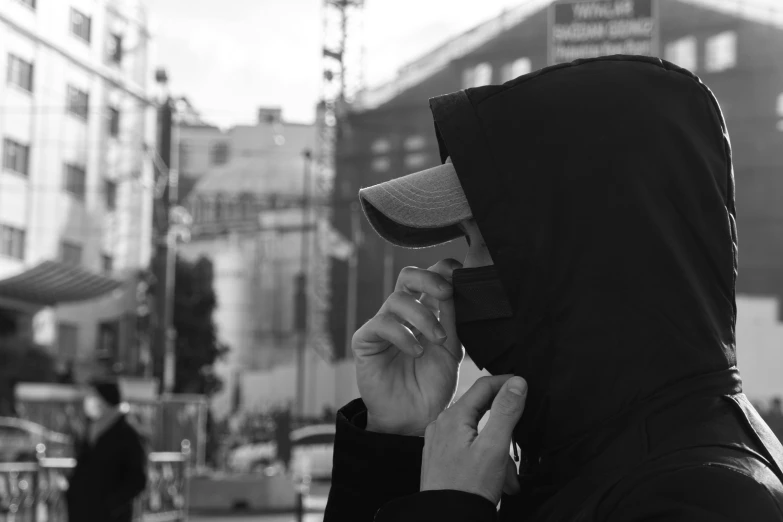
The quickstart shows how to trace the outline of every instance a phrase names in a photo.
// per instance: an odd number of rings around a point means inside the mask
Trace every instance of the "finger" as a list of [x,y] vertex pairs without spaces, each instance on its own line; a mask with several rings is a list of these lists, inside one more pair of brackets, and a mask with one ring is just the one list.
[[377,355],[392,347],[396,348],[414,357],[422,356],[424,350],[412,332],[400,322],[398,318],[389,313],[379,313],[357,330],[352,339],[352,348],[356,357]]
[[418,332],[422,333],[430,342],[437,344],[443,344],[447,337],[447,332],[437,319],[434,313],[417,300],[410,294],[400,291],[396,291],[387,299],[382,308],[382,312],[392,313],[405,322],[404,325],[410,329],[415,334]]
[[518,473],[516,465],[512,458],[509,455],[506,468],[506,476],[503,488],[503,492],[508,495],[517,495],[521,490],[518,478]]
[[[441,325],[445,328],[449,342],[442,344],[458,362],[461,362],[464,356],[464,350],[458,339],[456,328],[456,317],[455,312],[454,301],[451,297],[448,299],[438,301],[438,310],[437,317]],[[452,274],[454,270],[462,267],[462,263],[453,259],[444,259],[429,269],[438,273],[450,282],[452,281]]]
[[415,267],[405,267],[400,273],[396,284],[395,291],[403,291],[414,295],[418,298],[423,292],[438,299],[449,299],[452,295],[451,284],[442,276],[435,272]]
[[428,270],[438,274],[444,278],[451,284],[452,274],[453,270],[460,268],[462,268],[462,263],[454,259],[448,258],[442,260],[428,268]]
[[492,402],[489,420],[478,438],[491,445],[500,445],[506,449],[510,445],[512,433],[524,410],[527,391],[527,383],[523,378],[516,376],[509,379],[504,383]]
[[[462,267],[462,263],[453,259],[444,259],[428,268],[428,270],[442,276],[447,282],[451,284],[453,270]],[[439,300],[433,296],[428,294],[422,294],[419,300],[434,312],[439,312]]]
[[478,422],[490,406],[493,400],[502,387],[504,383],[512,377],[511,375],[500,375],[496,376],[485,376],[478,379],[462,396],[452,407],[455,415],[459,417],[461,421],[466,422],[473,428],[477,428]]

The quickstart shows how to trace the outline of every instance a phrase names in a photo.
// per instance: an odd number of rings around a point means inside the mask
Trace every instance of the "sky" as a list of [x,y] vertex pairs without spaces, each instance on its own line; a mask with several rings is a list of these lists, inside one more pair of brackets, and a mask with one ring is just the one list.
[[[224,127],[253,122],[258,106],[282,106],[284,119],[297,122],[312,122],[321,87],[321,50],[323,41],[322,0],[146,0],[156,49],[155,65],[167,69],[171,91],[175,95],[186,96],[206,120]],[[364,44],[363,73],[366,85],[373,86],[393,77],[398,68],[454,36],[500,14],[503,9],[518,6],[524,0],[366,0],[361,25],[354,28],[353,37]]]

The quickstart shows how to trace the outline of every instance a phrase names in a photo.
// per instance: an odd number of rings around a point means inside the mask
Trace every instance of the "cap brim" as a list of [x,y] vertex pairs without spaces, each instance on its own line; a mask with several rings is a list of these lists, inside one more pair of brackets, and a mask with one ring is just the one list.
[[367,218],[376,232],[386,240],[395,245],[410,248],[420,248],[438,245],[463,236],[464,232],[457,225],[462,221],[473,216],[453,165],[448,161],[442,165],[392,180],[360,190],[359,194],[362,207]]

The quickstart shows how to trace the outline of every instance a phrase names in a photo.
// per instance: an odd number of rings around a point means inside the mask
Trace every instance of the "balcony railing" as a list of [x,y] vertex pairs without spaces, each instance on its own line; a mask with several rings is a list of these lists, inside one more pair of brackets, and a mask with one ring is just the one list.
[[[0,463],[0,522],[67,522],[67,508],[64,496],[68,486],[68,476],[76,463],[74,459],[41,458],[37,463]],[[187,519],[188,461],[189,448],[185,447],[182,452],[149,453],[147,488],[136,501],[136,521],[141,522],[158,522],[183,521]]]

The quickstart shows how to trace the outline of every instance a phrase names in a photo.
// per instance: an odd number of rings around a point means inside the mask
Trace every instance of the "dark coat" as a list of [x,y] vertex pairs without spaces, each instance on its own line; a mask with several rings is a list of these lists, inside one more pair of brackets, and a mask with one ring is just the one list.
[[512,368],[529,383],[525,412],[513,435],[524,456],[520,470],[521,494],[502,498],[499,510],[483,497],[456,491],[418,492],[423,439],[365,432],[366,410],[358,399],[338,414],[332,487],[324,521],[486,521],[545,522],[726,521],[783,522],[783,448],[745,397],[735,354],[737,243],[731,146],[723,116],[713,94],[693,74],[657,58],[614,56],[549,67],[501,85],[469,89],[430,100],[442,161],[450,156],[517,319],[510,346],[507,337],[488,338],[486,348],[472,357],[481,368]]
[[147,454],[139,434],[126,420],[124,416],[120,416],[117,421],[102,434],[93,445],[83,441],[77,451],[77,464],[69,480],[69,487],[66,494],[70,522],[130,522],[133,517],[133,501],[145,489],[147,477]]

